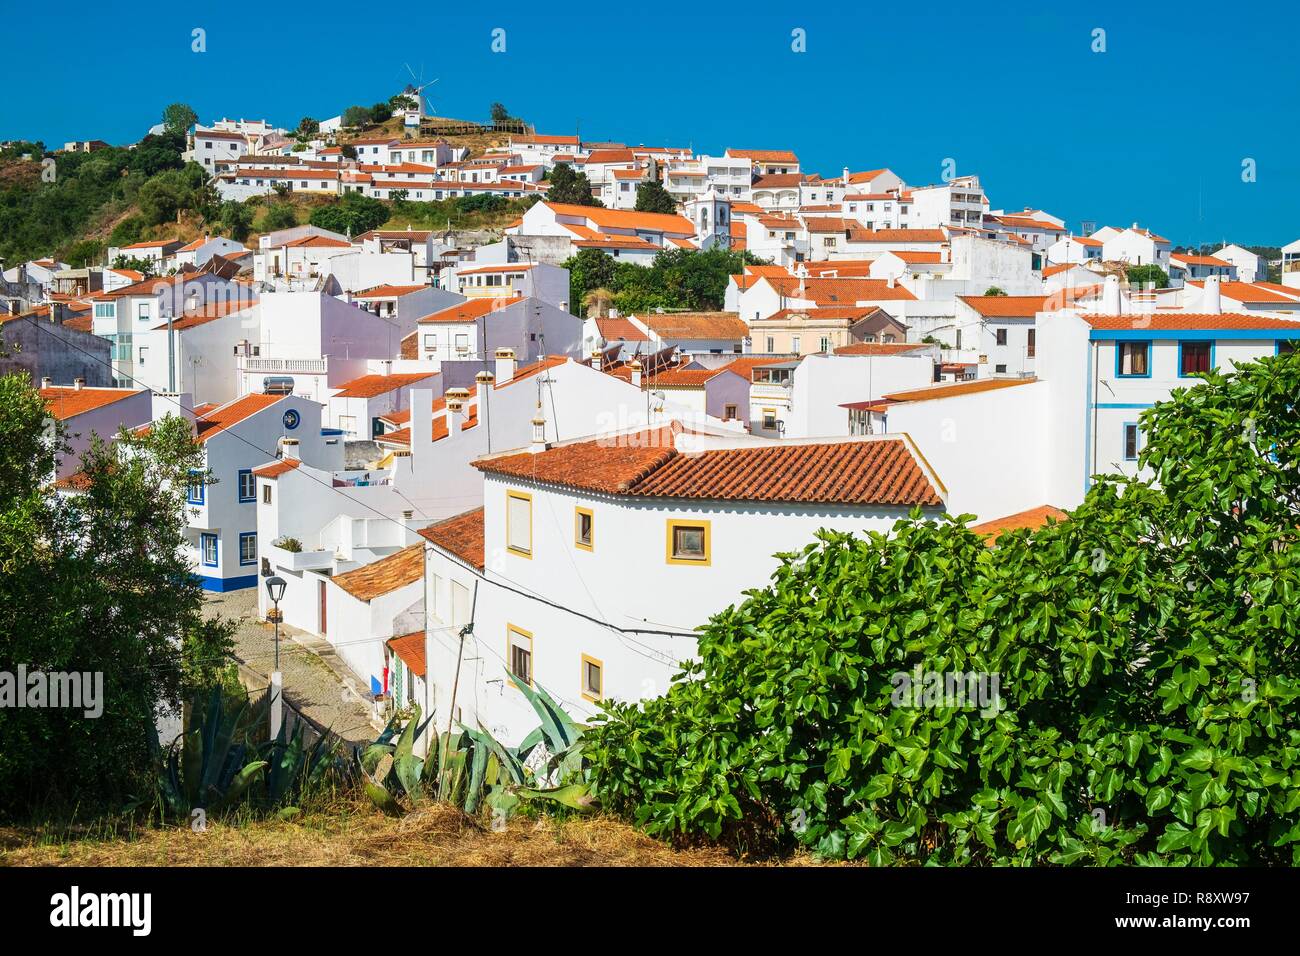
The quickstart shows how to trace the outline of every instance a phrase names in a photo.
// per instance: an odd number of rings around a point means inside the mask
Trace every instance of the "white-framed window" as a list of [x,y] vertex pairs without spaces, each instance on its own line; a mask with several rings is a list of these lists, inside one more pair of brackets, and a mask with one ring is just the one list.
[[531,558],[533,552],[532,529],[532,495],[524,492],[511,491],[507,492],[507,550],[518,555]]

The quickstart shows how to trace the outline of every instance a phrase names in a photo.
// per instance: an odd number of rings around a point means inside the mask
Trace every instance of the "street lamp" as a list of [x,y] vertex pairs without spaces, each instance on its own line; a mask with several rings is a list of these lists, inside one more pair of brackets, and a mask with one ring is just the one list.
[[266,584],[267,593],[274,606],[272,617],[275,629],[275,670],[279,671],[279,625],[281,617],[278,609],[278,605],[283,596],[287,586],[287,582],[277,575],[267,579]]
[[285,580],[277,575],[266,579],[267,592],[275,607],[271,615],[274,624],[275,646],[275,665],[271,677],[270,737],[272,741],[278,740],[282,724],[282,676],[279,666],[279,628],[281,617],[278,607],[280,601],[283,597],[287,584]]

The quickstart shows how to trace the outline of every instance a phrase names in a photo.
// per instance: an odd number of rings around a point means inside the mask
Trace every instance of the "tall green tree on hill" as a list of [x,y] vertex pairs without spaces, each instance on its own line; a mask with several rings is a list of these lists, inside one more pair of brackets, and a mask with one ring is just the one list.
[[174,135],[186,135],[199,119],[196,113],[189,105],[182,103],[174,103],[167,106],[163,111],[162,118],[164,127],[167,132]]
[[547,201],[566,204],[603,207],[603,203],[593,196],[591,185],[585,173],[576,173],[568,163],[557,163],[550,172],[548,190],[546,195]]
[[664,187],[659,182],[651,180],[638,184],[635,206],[635,210],[641,212],[668,214],[673,214],[677,212],[677,203]]

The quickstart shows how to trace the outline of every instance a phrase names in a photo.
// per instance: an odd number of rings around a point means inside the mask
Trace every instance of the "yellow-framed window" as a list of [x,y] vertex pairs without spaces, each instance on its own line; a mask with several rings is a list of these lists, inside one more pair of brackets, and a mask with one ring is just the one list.
[[603,661],[582,653],[581,658],[581,696],[586,700],[597,702],[603,699]]
[[507,624],[507,636],[506,659],[508,670],[531,687],[534,679],[534,642],[532,632],[523,629],[511,624]]
[[708,566],[711,562],[711,524],[710,520],[694,519],[671,519],[667,521],[666,546],[666,559],[668,564],[701,565]]
[[506,503],[507,551],[523,557],[531,558],[533,554],[533,526],[532,519],[533,499],[531,494],[522,491],[508,490]]
[[594,515],[591,509],[580,507],[575,507],[575,536],[574,543],[577,548],[591,552],[594,548]]

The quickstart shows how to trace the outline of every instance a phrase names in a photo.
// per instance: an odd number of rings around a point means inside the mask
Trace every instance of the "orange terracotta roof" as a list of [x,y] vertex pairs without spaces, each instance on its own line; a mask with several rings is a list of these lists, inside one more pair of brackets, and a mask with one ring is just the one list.
[[196,429],[199,442],[205,442],[210,438],[258,412],[275,404],[287,397],[278,395],[249,394],[203,413],[203,418],[196,418]]
[[939,229],[884,229],[872,230],[860,229],[854,231],[851,237],[851,242],[866,243],[912,242],[942,243],[948,241],[945,233]]
[[774,356],[746,356],[734,360],[714,370],[715,375],[721,374],[725,372],[732,372],[752,381],[752,373],[755,368],[790,361],[788,357]]
[[832,306],[819,308],[790,308],[782,309],[760,321],[764,322],[783,321],[794,315],[806,316],[810,321],[845,321],[854,322],[881,310],[875,306]]
[[897,438],[751,446],[682,453],[674,445],[682,426],[675,424],[630,435],[558,446],[542,452],[528,452],[475,461],[474,465],[484,472],[615,495],[644,497],[897,506],[939,506],[943,503],[907,441]]
[[371,398],[428,380],[439,373],[433,372],[418,372],[385,375],[379,374],[365,375],[342,384],[332,398]]
[[524,296],[512,297],[478,297],[425,316],[417,320],[418,324],[437,323],[471,323],[491,313],[523,301]]
[[926,348],[925,343],[885,343],[863,342],[851,344],[834,349],[834,354],[844,356],[860,356],[895,355]]
[[351,244],[344,240],[337,240],[325,236],[311,235],[292,240],[284,243],[284,248],[348,248]]
[[988,318],[1031,318],[1044,309],[1044,305],[1048,297],[1035,295],[1005,296],[957,296],[960,300],[976,311],[980,316]]
[[[208,323],[229,314],[247,309],[258,304],[254,302],[231,300],[216,300],[196,309],[188,310],[172,321],[171,328],[175,331],[181,331]],[[169,323],[163,322],[153,326],[153,330],[166,330]]]
[[497,389],[504,388],[528,379],[538,374],[559,366],[566,364],[569,360],[567,356],[548,355],[537,362],[518,368],[512,378],[506,381],[498,381],[493,388]]
[[[1283,303],[1288,304],[1296,301],[1294,295],[1288,296],[1265,288],[1261,288],[1256,284],[1240,282],[1220,282],[1220,292],[1222,296],[1244,303]],[[1204,288],[1204,282],[1199,281],[1189,281],[1187,285],[1197,288]]]
[[686,313],[648,313],[637,318],[661,339],[706,340],[734,340],[746,338],[749,328],[736,312],[690,312]]
[[1132,313],[1121,315],[1082,314],[1082,319],[1096,330],[1117,331],[1148,330],[1152,331],[1235,330],[1291,330],[1300,331],[1300,322],[1257,314],[1228,313],[1216,314],[1172,313]]
[[1044,505],[971,526],[969,530],[975,533],[988,536],[987,544],[993,545],[1002,534],[1023,528],[1036,530],[1051,522],[1058,522],[1067,520],[1069,516],[1063,511],[1050,505]]
[[383,284],[353,294],[354,299],[396,298],[418,291],[431,287],[421,284],[398,285],[388,284]]
[[386,643],[400,659],[410,672],[416,676],[425,677],[427,670],[425,651],[426,634],[423,630],[398,637],[391,638]]
[[944,383],[886,394],[878,404],[886,405],[944,399],[1020,386],[1037,382],[1036,378],[987,378],[951,383]]
[[596,318],[595,322],[601,337],[607,341],[648,341],[648,336],[627,319],[621,318]]
[[424,567],[424,544],[416,543],[387,556],[357,569],[333,576],[334,583],[358,600],[369,602],[374,599],[421,580]]
[[690,221],[679,215],[618,210],[605,208],[557,203],[542,201],[555,215],[581,217],[594,223],[603,228],[636,229],[689,236],[694,234],[694,227]]
[[1193,255],[1178,253],[1171,253],[1171,259],[1192,265],[1201,265],[1224,268],[1230,268],[1232,264],[1226,261],[1213,256]]
[[481,507],[442,521],[420,531],[421,535],[433,544],[481,571],[485,568],[484,508]]
[[253,469],[252,473],[256,476],[271,479],[275,479],[299,467],[301,463],[298,459],[281,459],[281,460]]
[[526,272],[534,268],[533,264],[514,263],[510,264],[487,265],[463,270],[458,275],[485,274]]
[[124,388],[104,388],[84,387],[80,389],[70,386],[53,386],[39,389],[40,396],[45,402],[48,410],[57,419],[65,421],[79,415],[114,403],[139,393],[143,390]]
[[890,286],[888,280],[855,278],[812,278],[804,279],[763,277],[783,297],[813,301],[817,306],[841,305],[854,305],[864,301],[915,300],[915,296],[900,284]]
[[647,388],[665,387],[672,388],[702,388],[707,381],[717,374],[717,370],[704,368],[695,369],[675,367],[666,369],[653,375],[642,376],[643,386]]
[[726,157],[748,159],[757,162],[782,162],[794,164],[799,163],[796,154],[789,150],[735,149],[728,148],[726,152]]

